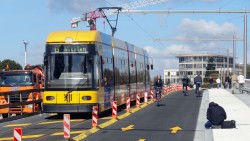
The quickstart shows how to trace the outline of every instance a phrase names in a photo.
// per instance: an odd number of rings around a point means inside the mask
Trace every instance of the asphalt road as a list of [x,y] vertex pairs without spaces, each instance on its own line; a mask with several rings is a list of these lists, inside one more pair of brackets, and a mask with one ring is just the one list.
[[[183,96],[182,92],[177,92],[169,95],[163,98],[159,107],[156,103],[153,103],[139,111],[130,115],[129,117],[125,118],[106,128],[102,129],[98,132],[87,137],[84,141],[144,141],[161,141],[165,140],[172,141],[193,141],[196,128],[196,124],[198,116],[201,100],[202,97],[196,97],[193,91],[189,91],[188,96]],[[183,130],[179,130],[175,133],[171,133],[173,127],[179,127]],[[122,132],[122,128],[126,130]]]
[[[71,117],[71,138],[75,138],[80,137],[87,141],[161,141],[165,140],[174,141],[193,141],[201,100],[202,97],[196,97],[193,91],[189,91],[189,96],[183,96],[183,92],[175,92],[164,97],[161,101],[159,107],[155,102],[147,105],[145,104],[141,105],[142,108],[138,108],[132,107],[131,109],[132,113],[114,122],[108,122],[112,124],[107,124],[107,121],[112,121],[112,119],[109,111],[100,116],[98,120],[98,125],[105,124],[105,127],[94,131],[96,133],[93,133],[91,122],[91,115],[82,115],[74,117]],[[63,118],[55,115],[47,114],[42,114],[7,122],[0,123],[0,141],[5,140],[13,140],[13,128],[21,127],[23,131],[23,141],[48,141],[52,140],[57,141],[64,140],[63,133]],[[177,127],[183,130],[177,130],[176,133],[171,133],[171,127]],[[123,109],[117,115],[125,115],[126,111],[122,106]],[[121,128],[126,129],[123,132]]]

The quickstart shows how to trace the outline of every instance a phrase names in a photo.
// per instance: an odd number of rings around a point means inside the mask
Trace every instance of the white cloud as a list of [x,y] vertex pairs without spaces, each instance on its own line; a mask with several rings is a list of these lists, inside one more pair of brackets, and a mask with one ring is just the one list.
[[62,12],[79,13],[86,13],[94,10],[100,7],[111,7],[123,4],[123,3],[127,3],[130,1],[125,0],[121,1],[113,0],[46,0],[48,1],[48,5],[49,9],[53,12],[61,13]]
[[48,0],[48,5],[49,9],[53,12],[59,12],[57,13],[64,12],[80,13],[83,13],[88,12],[94,10],[99,7],[103,7],[106,6],[107,2],[106,4],[105,1],[101,0]]
[[202,37],[214,37],[218,36],[222,34],[229,33],[233,33],[235,30],[236,32],[236,26],[231,23],[227,22],[222,23],[224,24],[219,24],[213,21],[207,21],[202,19],[198,20],[194,20],[186,18],[182,20],[179,26],[179,30],[183,33],[182,37],[183,36],[187,38]]

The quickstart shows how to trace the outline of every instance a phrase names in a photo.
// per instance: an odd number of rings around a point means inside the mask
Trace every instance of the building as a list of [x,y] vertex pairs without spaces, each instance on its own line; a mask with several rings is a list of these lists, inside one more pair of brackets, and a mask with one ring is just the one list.
[[179,79],[179,69],[164,69],[164,84],[178,83]]
[[[223,55],[212,53],[210,54],[187,54],[177,55],[176,57],[178,58],[179,62],[179,69],[165,69],[164,72],[164,81],[167,85],[168,82],[180,82],[180,81],[186,74],[193,82],[193,78],[198,74],[200,74],[204,79],[207,69],[207,67],[211,67],[212,66],[214,70],[219,72],[221,79],[221,80],[225,80],[225,76],[230,74],[233,70],[233,57],[228,55]],[[242,71],[239,66],[240,65],[236,65],[236,70],[237,72]]]

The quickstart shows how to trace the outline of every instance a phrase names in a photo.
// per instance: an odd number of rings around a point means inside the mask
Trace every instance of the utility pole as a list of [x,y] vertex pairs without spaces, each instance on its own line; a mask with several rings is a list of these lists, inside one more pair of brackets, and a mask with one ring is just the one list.
[[235,31],[233,34],[233,71],[235,74],[236,70],[235,66],[236,62],[236,44],[235,40],[236,36],[235,38]]
[[247,76],[247,68],[246,70],[247,66],[247,15],[245,12],[244,19],[244,52],[243,56],[244,68],[243,73],[244,71],[244,76],[247,77],[246,74]]
[[25,60],[24,67],[25,67],[27,63],[26,64],[27,59],[26,57],[27,55],[27,46],[29,43],[30,42],[25,42],[23,39],[23,41],[25,48]]
[[229,74],[229,49],[227,47],[227,69],[226,76],[230,75]]

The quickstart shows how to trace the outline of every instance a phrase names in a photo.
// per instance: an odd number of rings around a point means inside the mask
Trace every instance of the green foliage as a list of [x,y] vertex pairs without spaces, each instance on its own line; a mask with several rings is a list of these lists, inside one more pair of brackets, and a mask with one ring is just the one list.
[[23,69],[21,65],[13,60],[7,59],[6,59],[0,62],[0,72],[6,69],[7,64],[8,65],[10,70],[22,70]]
[[249,79],[250,79],[250,65],[247,65],[247,74],[246,78]]
[[214,74],[215,73],[215,69],[216,65],[214,62],[214,58],[210,57],[208,61],[208,66],[207,64],[206,70],[205,77],[209,77],[211,75],[209,74]]

